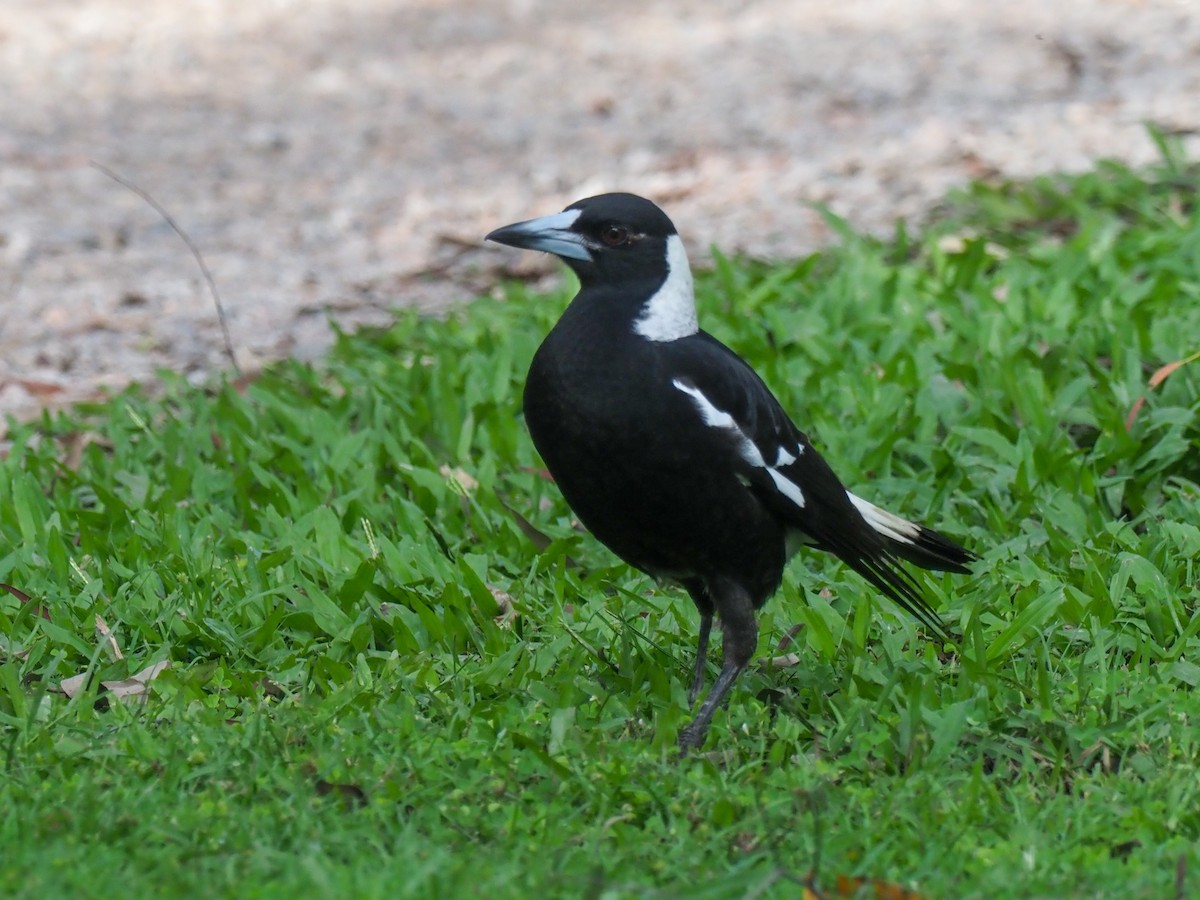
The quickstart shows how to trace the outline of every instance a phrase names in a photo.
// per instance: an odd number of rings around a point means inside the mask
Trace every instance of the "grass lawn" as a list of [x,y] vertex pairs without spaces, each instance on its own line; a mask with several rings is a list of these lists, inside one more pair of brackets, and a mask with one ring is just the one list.
[[1146,173],[1106,164],[1083,176],[973,189],[948,199],[942,225],[882,242],[842,231],[840,247],[782,266],[724,259],[697,280],[702,322],[754,364],[854,491],[954,535],[983,555],[972,577],[928,576],[929,596],[963,640],[936,645],[830,557],[802,554],[762,616],[761,660],[795,651],[798,665],[751,667],[716,720],[705,751],[680,762],[675,751],[698,624],[687,596],[625,568],[578,528],[535,456],[518,411],[526,363],[571,293],[477,301],[442,322],[405,315],[391,329],[344,336],[321,365],[280,364],[249,384],[195,389],[171,375],[155,399],[134,392],[10,430],[0,469],[0,580],[19,592],[0,591],[0,896],[458,897],[799,897],[798,879],[825,896],[863,896],[1160,898],[1200,894],[1200,362],[1179,367],[1150,392],[1154,371],[1200,350],[1200,176],[1166,145],[1162,164]]

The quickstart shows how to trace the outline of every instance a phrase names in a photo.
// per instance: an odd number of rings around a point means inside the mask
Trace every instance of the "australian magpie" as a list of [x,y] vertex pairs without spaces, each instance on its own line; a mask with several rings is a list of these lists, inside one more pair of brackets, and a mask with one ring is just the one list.
[[708,643],[714,615],[722,626],[724,661],[716,683],[678,740],[684,751],[701,745],[715,711],[753,655],[758,641],[755,614],[779,586],[786,560],[805,544],[834,554],[931,631],[946,632],[901,560],[927,569],[965,573],[974,554],[939,533],[891,513],[849,492],[750,366],[726,346],[699,328],[687,254],[670,218],[652,202],[630,193],[611,193],[580,200],[559,213],[503,227],[487,235],[488,241],[556,254],[578,275],[580,290],[535,354],[524,389],[524,415],[535,445],[567,501],[584,525],[622,560],[656,577],[680,582],[700,614],[698,654],[689,698],[694,703],[703,685]]

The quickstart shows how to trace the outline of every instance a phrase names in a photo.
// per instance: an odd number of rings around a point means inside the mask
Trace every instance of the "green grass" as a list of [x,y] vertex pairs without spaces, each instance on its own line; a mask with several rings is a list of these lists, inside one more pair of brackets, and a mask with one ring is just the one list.
[[[1200,886],[1200,364],[1181,367],[1153,392],[1128,433],[1123,421],[1157,367],[1200,350],[1200,224],[1196,172],[1170,153],[1144,174],[1107,164],[1084,176],[972,189],[949,200],[944,220],[924,235],[877,242],[843,231],[842,246],[786,266],[723,259],[697,283],[705,326],[751,360],[854,490],[956,535],[984,556],[972,577],[930,576],[928,594],[964,637],[960,645],[935,645],[831,558],[802,555],[763,614],[762,658],[797,624],[798,667],[749,671],[715,722],[706,754],[675,756],[697,626],[688,598],[622,566],[576,527],[554,486],[543,479],[517,409],[525,366],[568,294],[477,302],[441,322],[404,315],[390,330],[343,336],[321,366],[283,363],[248,385],[196,390],[168,374],[164,397],[135,393],[9,429],[10,449],[0,468],[0,578],[31,598],[0,594],[0,896],[63,896],[356,896],[795,897],[804,872],[827,889],[844,873],[906,886],[932,897],[1165,897]],[[118,701],[99,685],[170,660],[142,703]],[[512,596],[518,617],[498,625],[494,588]],[[91,684],[69,700],[58,683],[86,671]],[[552,540],[540,550],[505,503]],[[125,658],[95,629],[102,615]]]

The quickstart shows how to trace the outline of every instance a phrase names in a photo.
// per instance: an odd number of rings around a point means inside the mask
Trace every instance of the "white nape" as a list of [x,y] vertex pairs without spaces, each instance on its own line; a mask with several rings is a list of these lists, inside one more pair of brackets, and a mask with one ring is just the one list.
[[920,526],[885,510],[847,491],[848,497],[867,523],[880,534],[893,540],[913,545],[920,532]]
[[[773,467],[767,464],[758,446],[744,433],[730,414],[718,408],[696,387],[678,379],[673,379],[672,383],[675,388],[688,395],[706,424],[712,427],[728,431],[737,443],[739,455],[751,466],[765,469],[771,478],[777,490],[800,508],[804,507],[806,502],[802,492],[798,486]],[[780,449],[779,458],[790,456]],[[795,457],[791,457],[789,461],[795,461]]]
[[678,235],[671,235],[666,241],[666,254],[667,276],[663,284],[647,302],[641,315],[634,321],[634,332],[649,340],[659,342],[668,342],[695,334],[699,331],[694,295],[693,279],[684,245]]

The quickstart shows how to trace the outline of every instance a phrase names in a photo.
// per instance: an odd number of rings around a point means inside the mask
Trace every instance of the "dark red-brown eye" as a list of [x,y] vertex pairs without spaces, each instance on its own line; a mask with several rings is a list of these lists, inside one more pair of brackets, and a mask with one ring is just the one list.
[[604,243],[611,247],[616,247],[626,243],[628,236],[628,229],[622,226],[613,224],[605,227],[601,234],[601,238]]

